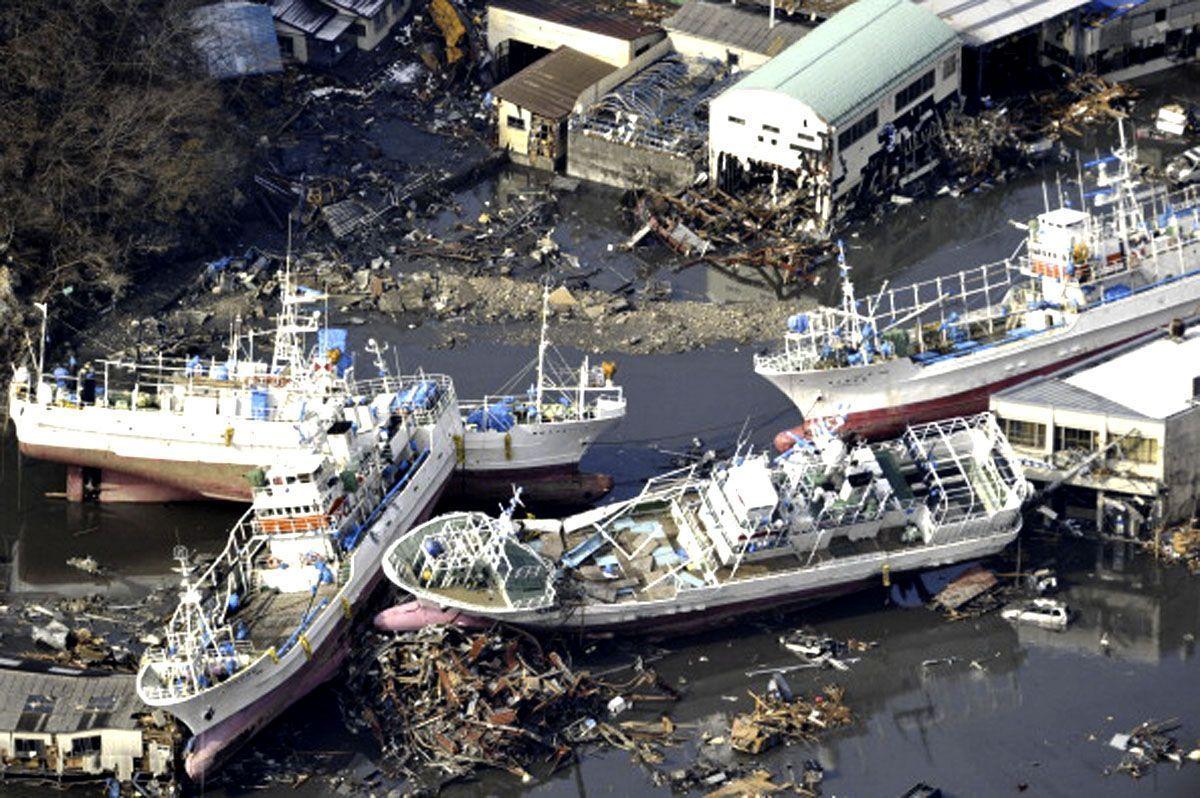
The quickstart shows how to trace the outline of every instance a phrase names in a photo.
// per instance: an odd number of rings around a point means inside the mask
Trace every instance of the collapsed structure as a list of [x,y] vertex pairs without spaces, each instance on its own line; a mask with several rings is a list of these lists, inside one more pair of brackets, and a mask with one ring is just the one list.
[[958,97],[960,42],[954,31],[934,14],[906,0],[858,0],[710,102],[709,165],[711,179],[724,190],[735,190],[744,184],[770,182],[779,192],[795,190],[812,201],[818,226],[827,227],[837,213],[863,195],[876,196],[901,187],[925,173],[935,164],[935,119]]
[[271,7],[281,52],[284,57],[298,63],[324,67],[332,66],[354,49],[372,50],[389,34],[396,23],[408,13],[411,0],[272,0]]

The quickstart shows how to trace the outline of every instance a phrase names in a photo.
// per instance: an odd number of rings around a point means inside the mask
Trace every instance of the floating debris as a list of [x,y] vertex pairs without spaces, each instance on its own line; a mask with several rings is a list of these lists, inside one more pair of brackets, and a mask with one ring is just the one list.
[[656,708],[679,697],[650,670],[635,670],[633,677],[622,683],[605,681],[573,669],[560,653],[545,649],[533,636],[499,627],[486,631],[467,630],[452,626],[432,626],[415,633],[387,639],[370,655],[351,666],[348,693],[354,705],[346,708],[350,723],[368,728],[376,737],[384,756],[383,767],[425,784],[461,777],[483,767],[496,767],[528,779],[526,768],[544,761],[555,767],[570,757],[576,745],[594,742],[628,750],[640,762],[654,764],[662,761],[661,747],[674,742],[675,724],[667,717],[616,722],[613,718],[646,704]]
[[1113,769],[1106,769],[1106,775],[1112,772],[1123,772],[1136,779],[1141,777],[1156,763],[1166,761],[1173,762],[1177,767],[1182,766],[1185,756],[1176,739],[1168,733],[1179,728],[1180,723],[1173,719],[1161,722],[1147,721],[1140,724],[1127,734],[1116,734],[1110,739],[1109,746],[1126,752],[1125,758]]
[[749,692],[755,705],[753,710],[734,717],[729,741],[733,749],[747,754],[759,754],[782,742],[814,742],[822,732],[850,725],[853,720],[850,710],[844,704],[844,688],[830,685],[809,700],[799,696],[788,700],[781,690],[765,697]]
[[1053,599],[1043,598],[1036,598],[1031,600],[1010,604],[1001,610],[1001,618],[1021,624],[1032,625],[1055,630],[1065,629],[1070,621],[1070,611],[1065,602]]
[[826,636],[800,630],[779,637],[780,644],[785,648],[808,663],[818,667],[830,667],[840,670],[847,670],[850,665],[858,661],[858,657],[848,657],[848,654],[865,652],[877,646],[878,642],[870,642],[853,639],[842,641]]
[[66,564],[83,572],[92,575],[100,575],[103,570],[95,558],[89,555],[84,557],[71,557],[66,560]]

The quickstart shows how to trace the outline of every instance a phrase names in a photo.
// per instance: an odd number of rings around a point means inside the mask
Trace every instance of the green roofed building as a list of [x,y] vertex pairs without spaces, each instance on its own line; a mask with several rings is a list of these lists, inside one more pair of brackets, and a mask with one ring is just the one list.
[[884,196],[898,191],[933,166],[932,121],[959,97],[961,44],[956,33],[934,13],[907,0],[857,0],[713,100],[710,106],[709,149],[711,177],[726,190],[735,191],[748,183],[767,181],[777,185],[780,193],[799,187],[815,200],[819,224],[824,226],[866,192]]

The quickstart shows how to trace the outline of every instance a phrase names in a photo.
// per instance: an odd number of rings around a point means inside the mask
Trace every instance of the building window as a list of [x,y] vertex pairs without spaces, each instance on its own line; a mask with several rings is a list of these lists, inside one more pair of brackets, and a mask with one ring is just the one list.
[[878,124],[878,113],[876,109],[872,111],[846,130],[839,134],[838,145],[839,150],[844,150],[874,130]]
[[1167,9],[1163,8],[1155,11],[1154,18],[1155,22],[1162,22],[1166,21]]
[[730,122],[741,125],[745,125],[745,120],[734,116],[729,116],[728,119]]
[[958,54],[955,53],[950,55],[942,65],[942,79],[947,80],[956,74],[958,66]]
[[1038,423],[1025,421],[1005,419],[1003,422],[1005,434],[1013,446],[1029,449],[1044,449],[1046,440],[1046,425]]
[[1055,426],[1055,451],[1073,450],[1094,451],[1096,447],[1097,435],[1095,431],[1076,428]]
[[1145,464],[1154,464],[1158,462],[1158,442],[1154,439],[1146,438],[1136,435],[1131,435],[1120,444],[1123,457],[1126,461]]
[[738,66],[740,61],[740,55],[731,51],[727,51],[727,66],[732,68]]
[[802,141],[813,142],[815,141],[815,137],[811,135],[801,132],[797,134],[797,138]]
[[763,123],[762,129],[769,132],[778,134],[780,132],[779,128],[769,125]]
[[801,146],[796,144],[790,144],[789,147],[791,150],[802,153],[806,151],[807,148]]
[[292,56],[294,52],[294,46],[292,38],[289,36],[279,36],[278,41],[280,51],[283,56]]
[[34,738],[26,738],[14,737],[14,752],[16,756],[21,757],[30,758],[38,756],[43,752],[44,744],[42,740]]
[[100,735],[91,736],[73,739],[71,743],[71,755],[78,755],[97,754],[101,752],[102,743],[102,739]]
[[526,130],[525,120],[521,117],[516,115],[508,115],[506,119],[506,124],[508,128],[516,130]]
[[934,70],[930,70],[895,95],[895,109],[897,113],[931,90],[935,82]]
[[352,23],[348,28],[348,30],[353,36],[362,37],[366,36],[366,29],[364,24],[360,22]]

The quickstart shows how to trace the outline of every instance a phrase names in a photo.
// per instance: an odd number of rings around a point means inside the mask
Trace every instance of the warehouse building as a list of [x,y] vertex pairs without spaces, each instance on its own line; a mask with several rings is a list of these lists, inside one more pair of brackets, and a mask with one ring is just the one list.
[[811,27],[774,17],[757,7],[704,0],[690,0],[661,24],[671,42],[674,51],[683,57],[718,61],[733,69],[751,70],[760,66],[789,47],[809,32]]
[[624,15],[607,13],[582,0],[492,0],[487,7],[488,48],[496,62],[496,76],[505,79],[553,51],[563,46],[621,68],[665,36],[661,30]]
[[1063,482],[1069,490],[1054,493],[1061,512],[1104,522],[1107,530],[1133,534],[1146,523],[1160,519],[1168,524],[1187,519],[1193,514],[1200,484],[1200,328],[1175,337],[1164,333],[1088,360],[1077,366],[1000,391],[989,401],[1016,452],[1023,457],[1028,477],[1041,482]]
[[506,151],[514,162],[553,171],[565,165],[567,120],[581,93],[615,70],[613,65],[566,47],[560,47],[549,55],[537,61],[495,87],[492,92],[496,110],[496,124],[499,148]]
[[1042,53],[1047,61],[1077,73],[1092,72],[1113,80],[1128,80],[1195,60],[1200,42],[1200,0],[1092,0],[1086,3],[1078,2],[1074,13],[1051,20],[1044,27]]
[[814,219],[822,229],[860,199],[891,194],[932,169],[936,156],[936,120],[959,96],[960,39],[937,15],[906,0],[858,0],[718,96],[710,104],[709,168],[712,179],[723,189],[734,191],[746,183],[771,182],[779,195],[794,190],[813,204]]

